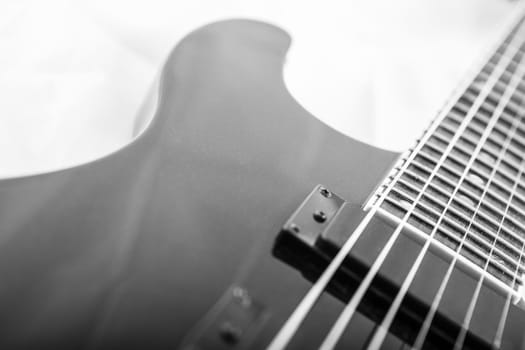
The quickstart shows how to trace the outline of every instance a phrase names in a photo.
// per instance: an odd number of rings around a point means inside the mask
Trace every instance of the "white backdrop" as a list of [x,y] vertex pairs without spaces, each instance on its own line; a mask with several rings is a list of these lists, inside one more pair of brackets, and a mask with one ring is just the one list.
[[133,138],[132,128],[136,113],[163,60],[176,42],[192,29],[215,20],[234,17],[248,17],[272,22],[289,31],[294,40],[285,68],[286,84],[299,102],[320,119],[344,133],[385,148],[402,150],[409,144],[435,114],[465,71],[515,9],[516,4],[502,0],[404,0],[286,1],[280,0],[174,1],[164,0],[132,1],[126,0],[58,1],[2,0],[0,8],[0,178],[51,170],[92,160],[124,146]]

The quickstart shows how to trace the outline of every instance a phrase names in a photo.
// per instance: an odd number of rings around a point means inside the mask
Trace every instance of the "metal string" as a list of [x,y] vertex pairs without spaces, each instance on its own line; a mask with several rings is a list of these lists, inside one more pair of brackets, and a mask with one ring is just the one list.
[[[465,235],[460,243],[457,251],[454,255],[454,257],[440,286],[425,320],[422,327],[419,332],[415,343],[414,344],[413,349],[417,349],[421,347],[427,335],[430,325],[441,300],[450,278],[454,267],[460,254],[461,249],[470,230],[472,224],[472,220],[476,215],[482,200],[486,193],[488,186],[492,181],[497,165],[492,172],[490,177],[485,186],[481,199],[478,204],[467,228]],[[521,66],[520,69],[522,73],[519,79],[514,76],[510,86],[515,85],[513,89],[514,91],[525,72]],[[512,95],[513,91],[508,89],[508,86],[505,93],[507,101],[506,104],[510,98],[509,93]],[[508,138],[505,146],[500,153],[506,152],[511,139]],[[499,229],[498,231],[492,247],[489,257],[492,255],[493,249],[499,235]],[[500,103],[498,107],[499,115],[504,108],[505,107],[499,108],[503,105]],[[498,159],[498,165],[501,161],[501,154]],[[522,62],[523,54],[519,61]],[[515,127],[513,133],[515,133],[516,129]]]
[[[466,128],[480,106],[499,78],[495,75],[503,61],[505,66],[507,63],[504,55],[494,69],[489,79],[477,98],[461,125],[443,154],[418,195],[383,249],[350,301],[346,306],[333,326],[321,346],[321,349],[326,350],[333,349],[345,330],[362,298],[394,243],[416,206],[420,198],[443,163],[461,135]],[[371,349],[372,348],[380,346],[387,332],[388,327],[381,327],[377,329],[370,345]],[[433,234],[427,238],[426,247],[430,242]],[[389,310],[397,310],[394,303]],[[391,316],[392,320],[396,311],[394,311]]]
[[[500,349],[506,322],[507,319],[513,293],[509,291],[505,303],[498,325],[495,337],[494,338],[492,346],[493,349]],[[515,288],[518,276],[519,268],[517,268],[514,273],[512,285],[513,290]],[[525,162],[522,162],[519,173],[517,178],[520,179],[525,170]],[[519,257],[518,262],[521,262],[523,255],[525,251],[525,242],[522,246]],[[519,180],[514,185],[509,204],[512,199],[516,191]]]
[[[494,349],[498,349],[501,347],[501,343],[506,322],[508,314],[510,307],[511,300],[514,295],[513,293],[509,291],[505,303],[498,325],[495,337],[494,338],[492,348]],[[518,276],[519,268],[517,268],[514,273],[512,285],[513,290],[515,288]],[[517,175],[517,179],[521,178],[521,177],[525,171],[525,159],[520,168],[519,174]],[[512,193],[510,198],[509,203],[511,202],[518,186],[519,180],[515,182]],[[521,248],[519,257],[518,262],[521,262],[523,255],[525,251],[525,243],[523,243]]]
[[[492,348],[494,349],[498,349],[501,347],[501,343],[511,301],[513,296],[516,298],[516,296],[513,292],[509,291],[501,314],[497,329],[496,334],[493,341]],[[519,271],[518,267],[514,272],[512,284],[512,288],[513,290],[516,286]],[[522,161],[522,165],[520,168],[519,174],[516,176],[518,180],[523,174],[525,170],[525,161]],[[525,243],[522,243],[522,246],[518,260],[518,262],[521,262],[523,255],[525,251]],[[514,184],[511,196],[509,200],[509,204],[511,202],[518,185],[519,180]],[[520,288],[524,288],[523,286]]]
[[269,345],[268,349],[276,350],[285,348],[300,326],[341,264],[369,223],[383,201],[403,172],[425,142],[432,134],[442,120],[446,117],[446,113],[442,113],[439,117],[435,119],[413,151],[401,155],[397,163],[403,162],[397,173],[372,208],[364,208],[370,210],[366,217],[362,220],[360,224],[354,231],[327,268],[320,277],[312,288],[308,292]]
[[[398,311],[403,299],[407,292],[426,254],[439,225],[448,209],[466,175],[471,167],[486,140],[490,134],[493,127],[497,121],[498,117],[493,116],[491,122],[485,131],[460,180],[449,200],[443,212],[433,230],[429,238],[420,252],[416,260],[404,281],[397,295],[388,312],[384,318],[381,325],[378,329],[368,348],[371,349],[378,349],[381,345],[395,316]],[[460,244],[456,253],[459,255],[461,248]],[[465,239],[468,233],[468,229],[467,231],[463,239]],[[471,219],[473,219],[477,211],[477,208],[476,211]],[[443,283],[447,285],[448,281]],[[478,207],[481,202],[480,200]]]
[[[469,327],[475,307],[477,303],[483,282],[484,281],[489,264],[490,259],[487,259],[482,273],[476,287],[473,298],[472,298],[459,335],[456,341],[455,349],[460,349],[465,339],[467,331]],[[496,238],[492,244],[489,254],[489,258],[492,256],[496,243],[498,237],[499,237],[502,225],[509,208],[510,202],[517,186],[519,177],[518,177],[513,187],[513,192],[507,204],[504,215],[501,219],[496,235]],[[513,121],[511,135],[507,140],[505,146],[505,152],[508,147],[512,139],[515,135],[519,124],[524,117],[522,116]],[[490,183],[501,161],[501,156],[491,175]],[[522,80],[525,75],[525,67],[520,65],[521,76],[519,80]],[[522,261],[518,261],[516,270],[519,270]],[[476,209],[476,213],[481,203],[481,200]],[[519,81],[515,84],[516,86],[521,82]],[[485,194],[485,192],[483,192],[482,199]]]
[[[514,294],[509,291],[505,303],[498,325],[498,327],[493,342],[492,349],[498,349],[501,347],[501,343],[505,326],[512,297]],[[517,278],[518,276],[519,268],[517,268],[514,273],[512,285],[512,289],[516,287]],[[522,248],[520,252],[519,260],[521,263],[521,260],[525,251],[525,244],[522,244]],[[522,175],[525,168],[525,161],[520,169],[520,176]],[[517,182],[514,186],[517,187]]]
[[[508,314],[510,308],[511,300],[514,295],[510,290],[507,295],[507,296],[503,310],[499,320],[497,329],[496,334],[493,341],[492,348],[495,349],[499,349],[501,346],[502,339],[505,326]],[[518,173],[517,178],[518,179],[515,183],[508,203],[510,204],[513,198],[517,188],[519,180],[525,171],[525,160],[522,160],[522,164]],[[516,286],[519,270],[519,266],[514,273],[512,284],[512,288],[513,290]],[[525,243],[522,243],[522,246],[518,260],[520,264],[522,259],[525,251]],[[506,209],[507,211],[509,206],[508,204]]]
[[[465,339],[466,334],[468,330],[481,289],[482,284],[484,280],[486,271],[487,271],[489,264],[490,259],[487,259],[483,272],[478,282],[473,296],[470,303],[465,317],[462,326],[461,330],[456,342],[454,349],[460,349]],[[493,251],[496,243],[497,238],[499,237],[501,225],[496,236],[496,239],[493,243],[489,254],[489,258],[493,255]],[[520,262],[518,262],[517,270],[521,266]],[[504,218],[502,218],[500,225],[503,223]]]
[[288,344],[314,305],[317,301],[331,279],[366,227],[374,215],[376,210],[372,209],[361,222],[320,277],[301,301],[284,325],[273,339],[267,349],[270,350],[277,350],[284,349]]
[[446,114],[444,112],[440,117],[435,119],[427,130],[413,151],[409,150],[401,155],[393,168],[400,168],[380,197],[370,209],[368,213],[352,233],[329,265],[301,301],[273,339],[267,348],[269,350],[280,350],[285,348],[289,343],[298,330],[300,326],[317,301],[339,267],[362,234],[386,197],[403,172],[414,158],[425,142],[432,134]]

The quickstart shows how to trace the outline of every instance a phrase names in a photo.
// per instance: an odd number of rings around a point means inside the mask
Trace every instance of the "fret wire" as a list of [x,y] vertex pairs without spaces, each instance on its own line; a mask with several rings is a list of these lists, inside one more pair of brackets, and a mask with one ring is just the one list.
[[464,116],[465,115],[460,112],[452,108],[447,115],[447,117],[455,119],[456,121],[460,123],[463,121]]
[[[465,95],[462,95],[456,102],[456,106],[461,107],[457,109],[459,109],[463,112],[468,112],[469,108],[472,106],[473,102],[473,101],[468,100]],[[474,101],[477,96],[478,95],[474,96]]]
[[479,93],[479,91],[472,91],[472,89],[467,89],[462,95],[458,101],[464,104],[470,105],[474,103],[475,100]]
[[[503,95],[499,96],[496,97],[492,92],[496,91],[493,89],[491,93],[488,94],[484,102],[486,102],[489,107],[492,108],[497,108],[498,104],[498,100],[503,97]],[[508,105],[507,105],[502,109],[504,110]],[[507,103],[511,103],[511,101],[510,101]]]
[[[508,199],[504,198],[498,193],[493,191],[492,192],[490,188],[489,189],[488,193],[490,194],[501,202],[503,203],[507,203]],[[472,182],[467,179],[471,185],[475,187],[476,189],[481,190],[478,184]],[[512,208],[516,210],[516,211],[522,213],[522,216],[524,212],[525,214],[525,211],[519,208],[515,207]],[[486,182],[486,180],[483,180],[483,182]],[[476,171],[476,169],[472,169],[475,171]],[[482,177],[485,177],[483,174]]]
[[[515,102],[514,100],[510,100],[506,106],[505,107],[504,112],[507,113],[511,113],[515,115],[518,114],[524,110],[525,108],[523,105],[520,105],[520,102]],[[490,113],[494,111],[495,107],[493,104],[488,103],[483,106],[486,110],[486,112]],[[515,94],[512,98],[514,99],[519,98],[522,102],[525,98],[525,96],[518,94],[520,93],[515,93]],[[501,96],[497,96],[499,97],[493,97],[496,98],[501,98]]]
[[511,166],[505,158],[500,164],[500,168],[499,171],[509,177],[515,177],[518,173],[518,169],[516,169],[512,164]]
[[440,126],[440,128],[443,128],[452,134],[454,134],[456,130],[455,130],[451,127],[445,124],[441,123]]
[[[455,163],[456,164],[462,164],[462,160],[454,156],[450,156],[452,155],[450,153],[447,157],[447,160],[449,160]],[[426,159],[433,162],[432,156],[422,149],[418,154],[425,158]],[[445,164],[448,168],[447,170],[453,169],[452,168],[452,167]]]
[[[504,185],[497,179],[495,179],[494,178],[493,183],[502,189],[510,193],[510,192],[505,189],[505,185]],[[513,195],[521,201],[525,203],[525,196],[520,193],[516,193]],[[499,198],[506,202],[508,200],[503,198],[498,194],[493,192],[491,193],[498,195]],[[519,183],[522,184],[520,179]],[[484,174],[480,174],[483,176],[484,176]],[[521,211],[520,209],[519,211]]]
[[[461,144],[456,144],[453,149],[452,151],[455,153],[462,154],[456,157],[458,157],[467,158],[467,162],[469,157],[470,157],[469,150],[465,149],[463,145]],[[455,154],[451,153],[451,155],[456,156]]]
[[[481,165],[490,169],[492,166],[493,165],[484,160],[480,158],[479,158],[475,160],[477,161],[476,162],[480,163]],[[511,179],[513,175],[508,172],[510,171],[500,168],[498,168],[497,171],[508,178]],[[503,162],[506,164],[510,165],[507,160],[502,160],[502,164]],[[516,173],[518,172],[516,171],[518,170],[513,167],[514,170],[516,170],[515,174]]]
[[442,153],[442,151],[433,146],[428,144],[429,143],[425,143],[421,149],[422,150],[424,150],[430,156],[434,157],[438,159],[441,157]]
[[[511,77],[512,79],[512,74],[507,71],[507,68],[503,68],[500,77],[498,80],[505,82],[506,81],[510,81]],[[481,78],[485,78],[489,73],[485,72],[486,71],[481,71],[479,75]],[[496,66],[496,64],[488,62],[487,65],[490,69],[494,69]]]
[[449,143],[449,140],[448,140],[438,133],[434,132],[430,138],[430,139],[434,138],[438,139],[438,140],[446,145],[450,144]]
[[[458,140],[459,141],[460,141],[459,145],[465,146],[466,148],[468,144],[469,150],[469,152],[471,152],[475,149],[476,145],[476,142],[471,139],[466,137],[466,135],[462,134]],[[453,145],[456,146],[458,145]]]
[[471,133],[477,133],[481,135],[484,131],[487,125],[488,124],[481,119],[479,113],[472,121],[468,128]]
[[[512,123],[512,120],[518,115],[520,115],[524,113],[524,109],[520,108],[519,110],[511,109],[512,108],[508,106],[505,108],[507,109],[502,112],[502,123],[508,124]],[[485,105],[480,108],[480,112],[482,112],[477,115],[477,118],[485,120],[488,120],[490,115],[494,112],[494,108],[490,107],[487,106],[489,105]],[[499,125],[500,128],[505,128],[503,125]],[[506,128],[508,129],[508,125]]]
[[[505,158],[501,161],[509,168],[511,168],[515,171],[513,172],[517,172],[517,170],[515,166],[514,167],[515,162],[514,161],[512,162]],[[492,157],[495,155],[493,150],[491,149],[483,148],[483,151]],[[485,160],[481,158],[476,159],[481,163],[486,166],[491,167],[492,165]],[[509,172],[508,170],[502,169],[498,169],[501,174],[508,176],[506,177],[512,176]],[[510,154],[512,153],[506,152],[506,154]],[[513,154],[512,156],[514,157],[517,155]],[[520,161],[522,160],[521,158]]]
[[[498,80],[495,85],[495,89],[492,90],[498,94],[498,90],[503,88],[508,85],[508,81],[509,81],[512,75],[509,72],[505,71],[502,76],[502,80]],[[473,88],[477,90],[482,86],[483,86],[489,74],[485,72],[480,72],[477,79],[474,80],[471,86],[471,88]],[[515,92],[516,96],[522,95],[524,93],[518,90],[519,91]]]
[[[476,119],[475,123],[472,123],[468,126],[467,131],[469,132],[468,136],[467,134],[462,135],[466,138],[473,142],[474,142],[472,134],[481,135],[483,134],[484,129],[485,128],[478,125],[478,121]],[[481,136],[475,136],[479,138]]]
[[486,124],[488,120],[490,120],[492,115],[494,114],[495,108],[492,107],[484,102],[480,107],[476,116],[476,118],[480,124],[482,123]]
[[469,127],[472,130],[481,134],[482,134],[486,126],[480,126],[482,125],[481,122],[482,122],[478,114],[476,117],[475,123],[470,124]]
[[458,118],[454,118],[450,113],[446,118],[443,119],[442,124],[445,124],[449,126],[447,127],[455,128],[459,127],[461,125],[462,119]]
[[449,154],[449,158],[450,157],[456,160],[456,161],[467,162],[470,157],[469,153],[460,146],[457,145],[456,144],[452,150],[453,151]]
[[[506,186],[502,181],[512,181],[511,175],[507,171],[500,169],[496,169],[496,175],[499,177],[493,179],[493,184],[498,187],[501,191],[510,193]],[[471,170],[481,177],[486,179],[488,174],[476,167],[473,167]],[[520,199],[520,200],[525,201],[525,196],[519,193],[514,195]],[[488,152],[494,155],[491,149],[482,149]],[[483,163],[487,166],[485,162],[482,162],[479,158],[475,160],[479,163]],[[521,179],[520,179],[519,183],[522,184]],[[518,160],[521,162],[523,159]]]
[[448,137],[452,138],[454,135],[455,131],[451,131],[445,128],[444,128],[442,124],[440,124],[436,130],[436,131],[442,133],[444,137]]
[[[437,170],[445,170],[451,173],[455,176],[459,178],[461,176],[461,172],[458,171],[448,164],[443,163],[439,169]],[[420,165],[430,170],[431,169],[427,166],[416,160],[413,160],[414,164]],[[418,155],[424,156],[420,151]],[[449,159],[447,155],[445,161]]]
[[[479,94],[480,90],[477,86],[473,85],[475,83],[473,82],[468,86],[463,93],[463,96],[467,96],[473,101],[475,101],[477,95]],[[496,87],[502,84],[498,81],[496,81],[493,90],[497,92]]]
[[[496,170],[496,174],[497,178],[502,179],[500,180],[508,185],[512,186],[512,175],[510,174],[505,170],[504,170],[500,167]],[[480,164],[482,163],[480,162],[479,162]]]
[[456,103],[452,109],[453,110],[457,111],[455,112],[463,116],[466,115],[469,111],[470,106],[469,108],[467,105],[460,103],[459,104],[456,100]]
[[456,129],[461,125],[461,121],[458,121],[453,118],[449,116],[448,116],[443,120],[442,124],[449,128]]
[[[525,83],[523,82],[521,82],[517,89],[514,95],[520,98],[525,98]],[[498,94],[505,85],[505,83],[499,81],[496,83],[495,90]]]

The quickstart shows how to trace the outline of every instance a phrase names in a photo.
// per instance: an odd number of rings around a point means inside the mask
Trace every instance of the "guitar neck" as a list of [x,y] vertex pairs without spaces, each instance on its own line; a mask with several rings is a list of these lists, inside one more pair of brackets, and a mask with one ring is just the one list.
[[411,232],[424,239],[432,238],[434,244],[449,256],[454,257],[502,288],[516,292],[523,286],[525,229],[522,224],[525,219],[525,26],[523,16],[512,28],[474,77],[432,124],[413,148],[405,153],[379,188],[369,205],[377,205],[380,213],[392,220],[404,223]]

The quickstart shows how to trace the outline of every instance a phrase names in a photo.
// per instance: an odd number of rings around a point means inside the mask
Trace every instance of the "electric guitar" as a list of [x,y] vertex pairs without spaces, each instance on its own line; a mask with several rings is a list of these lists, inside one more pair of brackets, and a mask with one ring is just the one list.
[[522,14],[472,77],[467,80],[407,153],[388,152],[348,138],[324,125],[296,103],[283,84],[281,68],[291,38],[279,28],[260,22],[239,20],[218,22],[199,29],[187,36],[170,55],[159,78],[154,118],[141,135],[126,147],[97,161],[54,172],[0,181],[0,349],[311,349],[523,349],[525,338],[524,285],[525,213],[525,26]]

